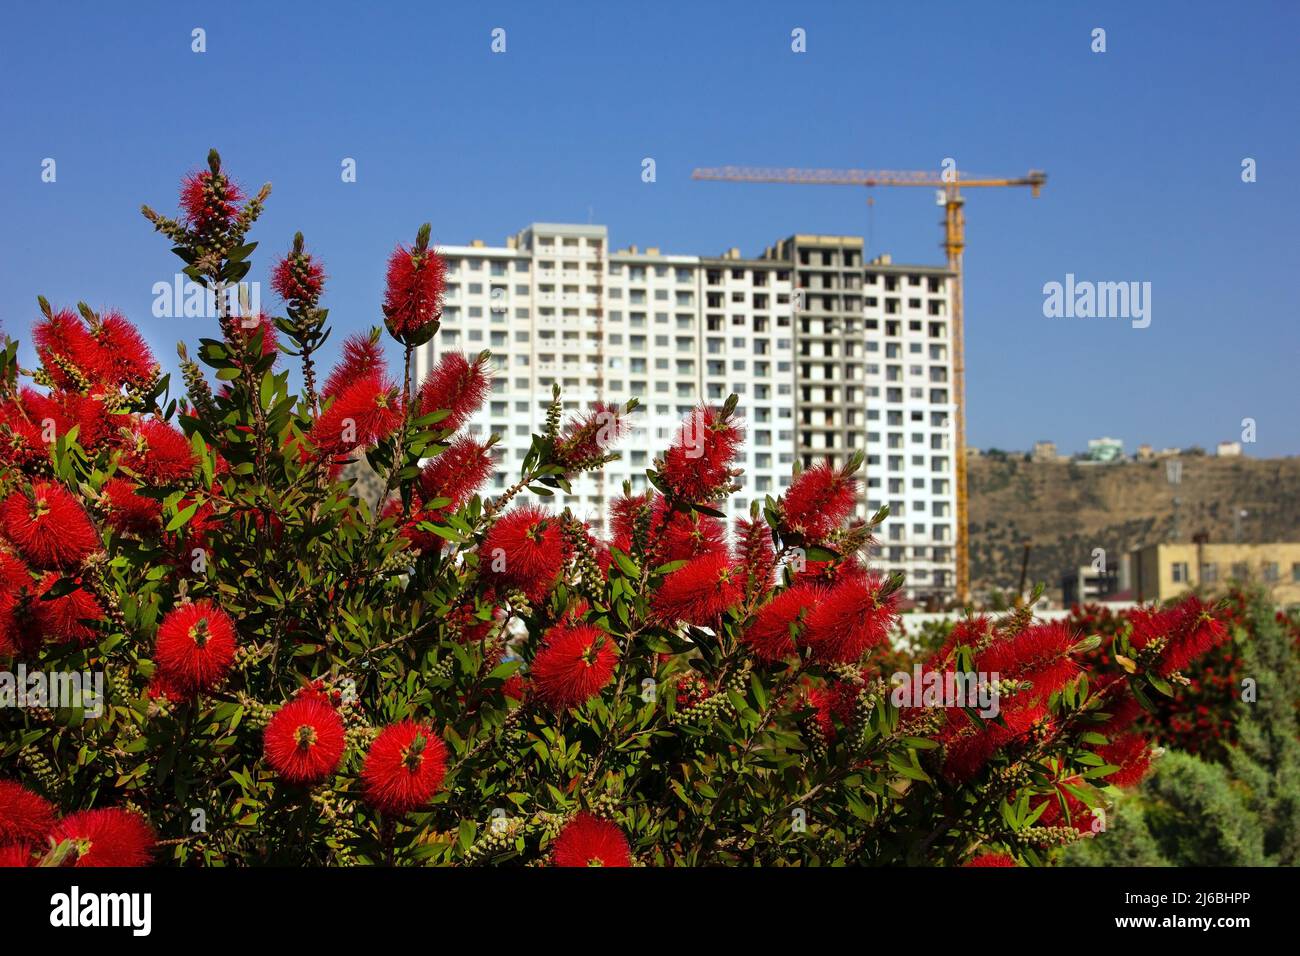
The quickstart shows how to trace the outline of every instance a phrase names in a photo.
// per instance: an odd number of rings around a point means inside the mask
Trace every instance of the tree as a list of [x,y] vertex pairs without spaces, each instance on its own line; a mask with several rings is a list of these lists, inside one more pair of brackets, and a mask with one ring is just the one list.
[[1245,663],[1241,671],[1243,682],[1234,705],[1237,744],[1222,751],[1211,751],[1218,759],[1204,758],[1173,750],[1158,759],[1154,772],[1136,792],[1119,801],[1116,828],[1086,846],[1071,848],[1066,862],[1085,865],[1166,864],[1185,866],[1292,866],[1300,862],[1300,741],[1296,707],[1300,704],[1300,673],[1292,638],[1260,595],[1255,593],[1244,611],[1248,639],[1241,641]]
[[[881,672],[901,580],[873,573],[861,558],[885,513],[857,519],[859,455],[842,467],[812,466],[730,529],[722,505],[737,486],[742,430],[737,399],[694,411],[648,473],[652,490],[615,501],[607,540],[570,513],[536,506],[609,462],[637,407],[600,404],[566,422],[558,391],[512,486],[492,498],[478,491],[493,470],[492,447],[463,428],[490,388],[489,355],[446,354],[423,382],[412,380],[412,351],[438,334],[445,270],[426,225],[389,259],[383,325],[405,352],[399,376],[386,369],[379,328],[344,341],[342,361],[320,382],[315,361],[327,335],[323,268],[299,234],[271,272],[284,315],[247,315],[229,291],[252,270],[253,229],[271,188],[247,199],[212,152],[207,167],[183,181],[179,218],[143,212],[215,300],[214,334],[179,352],[185,394],[176,400],[139,333],[119,314],[55,309],[43,299],[33,338],[41,366],[25,373],[9,340],[0,367],[1,656],[48,675],[105,675],[103,709],[58,695],[0,711],[0,850],[6,863],[395,864],[557,863],[752,864],[1043,862],[1049,849],[1089,833],[1114,784],[1135,782],[1149,759],[1144,740],[1125,731],[1124,704],[1224,637],[1221,622],[1196,600],[1124,647],[1133,673],[1096,679],[1078,661],[1095,642],[1021,612],[965,622],[916,673],[915,696]],[[384,487],[376,508],[356,493],[343,469],[363,457]],[[961,693],[938,693],[956,673],[976,675]],[[281,359],[298,359],[302,389],[295,393]]]

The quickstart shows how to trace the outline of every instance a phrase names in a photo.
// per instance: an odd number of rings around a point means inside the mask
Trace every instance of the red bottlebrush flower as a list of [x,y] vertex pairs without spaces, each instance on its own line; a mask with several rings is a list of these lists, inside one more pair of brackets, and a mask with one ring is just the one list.
[[813,688],[808,694],[808,704],[814,708],[813,720],[825,741],[834,741],[837,736],[837,724],[845,724],[852,718],[855,702],[861,687],[853,682],[836,680],[820,687]]
[[224,678],[232,663],[236,647],[234,624],[226,613],[206,599],[175,607],[164,618],[158,629],[155,658],[159,671],[174,688],[189,696],[215,687]]
[[[71,641],[84,646],[91,642],[98,632],[94,628],[87,625],[86,621],[97,622],[105,618],[105,611],[92,593],[82,587],[78,587],[63,596],[47,600],[43,598],[32,603],[30,607],[36,618],[38,626],[43,638],[48,641]],[[50,571],[42,581],[40,592],[43,596],[61,579],[59,574]]]
[[530,669],[532,684],[540,700],[558,711],[578,706],[598,694],[612,679],[619,655],[612,637],[600,628],[587,624],[566,625],[561,624],[547,631]]
[[82,320],[73,312],[60,309],[33,326],[33,340],[38,357],[56,388],[79,391],[98,381],[100,358],[99,350]]
[[1167,646],[1161,654],[1159,671],[1162,676],[1167,676],[1183,669],[1194,660],[1220,644],[1228,637],[1228,631],[1224,625],[1197,596],[1191,595],[1174,608],[1174,627]]
[[228,227],[240,213],[240,204],[244,198],[242,190],[223,173],[206,170],[189,174],[182,182],[180,200],[185,221],[192,228],[200,232]]
[[1029,627],[1019,633],[996,641],[976,656],[977,670],[990,674],[997,673],[1003,678],[1028,681],[1032,682],[1034,695],[1041,695],[1043,699],[1066,685],[1080,672],[1081,667],[1069,654],[1075,640],[1066,621],[1054,621]]
[[554,864],[559,867],[631,867],[630,849],[626,836],[615,824],[581,811],[565,825],[556,839],[554,850]]
[[65,392],[60,395],[62,410],[71,424],[78,428],[77,442],[85,449],[93,451],[104,445],[116,442],[119,425],[130,425],[133,416],[122,414],[109,414],[105,406],[103,392],[87,394]]
[[53,828],[52,836],[56,844],[66,840],[73,841],[72,865],[79,867],[139,867],[149,865],[156,838],[149,824],[140,815],[121,809],[98,809],[75,813],[60,820]]
[[655,616],[662,622],[682,621],[699,626],[716,626],[721,615],[743,599],[745,574],[725,553],[714,553],[695,558],[682,567],[666,575],[652,600]]
[[[0,402],[0,464],[16,468],[23,468],[49,458],[49,443],[45,440],[48,434],[43,427],[41,418],[30,405],[29,396],[36,396],[35,392],[25,388],[21,390],[22,401],[8,400]],[[57,432],[58,421],[51,419]]]
[[[650,512],[647,533],[650,560],[656,564],[680,560],[687,560],[709,554],[726,552],[725,527],[721,519],[692,511],[670,510],[664,497],[655,497],[649,506]],[[614,546],[629,554],[632,550],[634,529],[637,515],[650,499],[649,493],[630,497],[620,497],[612,505],[611,526]]]
[[408,249],[399,245],[389,259],[385,297],[383,307],[390,333],[403,343],[435,327],[442,315],[442,300],[446,283],[446,265],[444,259],[436,252],[423,247],[421,242],[414,249]]
[[30,590],[34,583],[29,569],[19,558],[5,551],[0,550],[0,589],[0,595],[17,597],[22,590]]
[[983,853],[966,862],[963,866],[969,868],[994,868],[1017,867],[1017,863],[1011,856],[999,853]]
[[115,391],[124,386],[145,386],[151,384],[157,376],[158,363],[139,331],[120,313],[110,311],[103,314],[91,334],[96,347],[96,369],[100,383]]
[[992,620],[983,614],[970,618],[963,618],[956,622],[938,651],[934,653],[927,663],[929,668],[936,669],[942,666],[957,647],[965,646],[977,651],[987,645],[992,635]]
[[12,492],[0,507],[0,519],[5,534],[29,562],[41,569],[74,567],[101,548],[99,536],[81,505],[62,485],[52,482],[35,482],[31,497],[20,491]]
[[23,841],[9,844],[0,844],[0,869],[11,868],[23,868],[37,865],[38,859],[36,852],[36,843]]
[[289,702],[280,708],[267,724],[264,737],[265,759],[282,778],[294,784],[310,784],[319,782],[330,776],[338,766],[345,749],[345,729],[342,719],[333,707],[320,697],[304,696]]
[[664,500],[660,498],[655,501],[654,515],[649,530],[651,557],[656,564],[680,560],[688,560],[709,555],[727,555],[725,524],[715,517],[694,512],[669,511],[666,520],[660,520],[667,506]]
[[759,610],[753,623],[745,633],[744,640],[759,658],[770,661],[782,660],[793,656],[797,651],[792,631],[797,631],[802,614],[813,607],[824,593],[821,589],[805,584],[798,584],[783,590]]
[[775,567],[775,558],[770,530],[764,520],[739,519],[737,523],[738,549],[739,561],[744,567],[749,577],[750,592],[766,593],[771,588]]
[[110,526],[120,533],[142,535],[158,529],[162,514],[162,504],[159,500],[145,497],[137,493],[138,486],[125,478],[114,478],[106,482],[101,490],[107,509],[107,520]]
[[361,774],[365,801],[381,812],[390,815],[401,815],[427,805],[442,783],[446,768],[447,749],[442,740],[433,733],[429,725],[407,720],[386,727],[374,741],[366,758]]
[[1146,740],[1140,734],[1132,733],[1118,737],[1107,744],[1099,747],[1095,750],[1107,763],[1120,768],[1105,778],[1108,783],[1121,787],[1129,787],[1139,784],[1150,768],[1151,762],[1151,754]]
[[54,807],[46,800],[15,782],[0,779],[0,844],[29,840],[35,842],[43,842],[46,835],[54,825],[55,817]]
[[487,447],[468,436],[462,436],[454,441],[423,468],[420,478],[421,495],[428,501],[444,498],[449,499],[449,508],[456,509],[468,502],[476,491],[492,474],[493,464]]
[[842,522],[852,514],[857,500],[858,484],[853,478],[823,462],[804,471],[794,479],[782,500],[783,529],[800,534],[809,542],[819,542],[840,526]]
[[395,385],[377,373],[354,382],[338,395],[315,423],[310,436],[320,452],[333,455],[344,454],[354,449],[372,446],[390,435],[400,425],[402,417],[401,402]]
[[505,697],[515,700],[522,700],[526,692],[526,685],[522,676],[516,673],[512,675],[504,681],[501,687],[501,691]]
[[179,430],[161,419],[149,418],[140,423],[136,431],[134,445],[122,456],[122,464],[151,484],[171,484],[181,482],[191,477],[197,464],[190,442]]
[[16,598],[8,594],[0,594],[0,660],[4,660],[18,653],[20,649],[21,634],[15,611]]
[[295,248],[273,267],[271,283],[275,292],[288,303],[299,308],[314,308],[322,295],[325,275],[322,267],[311,254],[302,251],[299,240],[295,240]]
[[480,551],[480,574],[502,590],[517,589],[522,591],[533,604],[540,603],[551,591],[562,569],[564,560],[564,544],[560,521],[533,506],[522,506],[500,517],[488,532]]
[[436,428],[456,431],[481,407],[492,385],[485,355],[471,361],[461,352],[449,352],[444,354],[426,377],[419,390],[419,406],[421,416],[442,410],[450,411],[447,416],[437,423]]
[[718,409],[702,406],[691,413],[682,425],[673,443],[665,454],[660,471],[661,477],[674,496],[684,501],[701,502],[715,498],[732,484],[732,464],[740,448],[743,436],[741,430]]
[[1177,616],[1176,609],[1172,608],[1161,610],[1154,607],[1140,607],[1131,610],[1127,615],[1131,625],[1130,642],[1136,649],[1143,649],[1153,640],[1169,637],[1177,624]]
[[[610,529],[613,545],[626,553],[631,552],[636,519],[643,509],[649,507],[650,492],[632,496],[621,496],[612,502],[610,514]],[[658,523],[653,522],[653,509],[651,515],[652,520],[651,529],[656,528]]]
[[955,782],[962,782],[973,777],[998,750],[1025,736],[1039,726],[1050,726],[1051,718],[1046,706],[1036,698],[1031,699],[1018,696],[1012,698],[1001,707],[1002,724],[990,723],[977,727],[960,711],[950,719],[942,735],[946,748],[943,770],[946,777]]
[[870,649],[888,642],[888,633],[896,618],[896,592],[884,595],[885,581],[875,574],[855,574],[845,577],[823,594],[807,615],[804,640],[812,648],[814,657],[823,662],[854,663]]
[[555,458],[562,465],[573,470],[593,467],[611,452],[613,445],[627,433],[627,424],[620,407],[616,404],[597,402],[586,415],[567,423],[555,447]]
[[376,374],[386,375],[386,367],[383,350],[377,340],[365,333],[357,333],[345,338],[342,348],[343,354],[342,361],[331,372],[321,392],[322,398],[334,397],[346,390],[348,386],[361,379],[371,377]]

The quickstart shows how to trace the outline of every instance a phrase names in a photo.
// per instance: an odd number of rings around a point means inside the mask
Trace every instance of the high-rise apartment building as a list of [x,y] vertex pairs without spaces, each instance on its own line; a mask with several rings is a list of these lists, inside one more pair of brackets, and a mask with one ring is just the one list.
[[553,384],[561,385],[566,413],[578,413],[597,399],[621,403],[634,396],[641,400],[632,435],[621,443],[622,459],[608,466],[602,478],[586,475],[573,483],[574,495],[551,498],[551,507],[571,507],[598,528],[626,479],[637,492],[647,488],[645,470],[694,407],[736,394],[747,431],[741,491],[731,500],[732,515],[746,515],[751,502],[786,489],[796,459],[807,466],[825,457],[839,466],[857,449],[867,453],[861,514],[890,505],[877,558],[881,568],[905,572],[910,597],[950,596],[954,587],[955,507],[949,271],[939,267],[893,265],[886,256],[864,263],[862,238],[796,235],[771,246],[759,258],[744,258],[734,249],[719,257],[670,255],[653,248],[610,251],[605,226],[535,223],[497,248],[480,244],[439,247],[449,264],[443,330],[416,355],[416,373],[423,376],[443,351],[493,352],[493,393],[469,427],[480,434],[497,433],[495,487],[502,490],[514,481],[533,435],[543,424]]

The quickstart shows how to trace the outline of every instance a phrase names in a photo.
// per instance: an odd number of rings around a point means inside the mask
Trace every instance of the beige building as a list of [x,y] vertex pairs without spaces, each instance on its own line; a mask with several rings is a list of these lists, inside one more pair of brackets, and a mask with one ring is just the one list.
[[1231,544],[1225,543],[1178,543],[1149,545],[1131,552],[1131,580],[1135,600],[1142,602],[1168,599],[1198,586],[1211,593],[1221,591],[1233,582],[1263,587],[1279,605],[1300,604],[1300,543]]

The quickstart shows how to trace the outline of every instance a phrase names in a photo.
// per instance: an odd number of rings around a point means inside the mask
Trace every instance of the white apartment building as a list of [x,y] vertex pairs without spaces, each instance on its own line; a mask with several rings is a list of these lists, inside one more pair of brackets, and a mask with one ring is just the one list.
[[598,400],[621,403],[634,396],[641,400],[632,433],[602,477],[584,476],[573,483],[573,496],[557,495],[546,503],[557,509],[568,506],[603,531],[606,507],[629,480],[635,493],[648,487],[645,472],[685,416],[700,403],[719,404],[734,392],[746,431],[742,487],[729,506],[734,517],[746,515],[751,501],[786,489],[796,457],[807,465],[826,457],[838,465],[857,448],[867,451],[863,515],[890,504],[878,558],[881,567],[906,573],[910,597],[952,593],[955,527],[948,272],[942,268],[892,265],[886,258],[864,265],[860,237],[793,236],[749,260],[734,249],[719,257],[667,255],[654,248],[610,251],[605,226],[535,223],[499,246],[439,246],[449,265],[442,331],[416,354],[416,373],[422,378],[443,351],[493,352],[493,394],[468,427],[479,435],[497,433],[495,491],[514,483],[533,434],[542,428],[554,383],[562,386],[566,418]]

